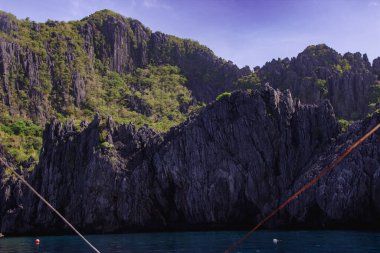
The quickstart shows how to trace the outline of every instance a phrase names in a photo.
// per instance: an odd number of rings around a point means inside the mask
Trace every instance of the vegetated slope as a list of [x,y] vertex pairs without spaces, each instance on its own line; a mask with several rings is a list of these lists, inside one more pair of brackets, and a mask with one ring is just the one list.
[[[165,131],[181,122],[193,111],[204,103],[213,100],[220,92],[231,89],[233,81],[243,74],[248,73],[249,69],[240,69],[233,64],[215,56],[211,50],[194,41],[182,39],[151,30],[143,26],[139,21],[124,17],[111,11],[105,10],[95,13],[79,21],[66,22],[48,21],[44,23],[36,23],[28,19],[18,20],[13,15],[0,12],[0,112],[5,119],[9,115],[17,121],[30,120],[41,126],[53,116],[63,121],[70,118],[77,119],[92,118],[97,111],[102,116],[110,115],[118,122],[132,122],[138,125],[147,124],[159,131]],[[1,124],[8,124],[5,120]]]
[[[80,230],[90,232],[102,232],[202,228],[247,228],[258,221],[324,168],[335,156],[380,121],[379,113],[350,126],[347,133],[340,134],[332,107],[327,100],[320,105],[303,105],[292,97],[290,92],[282,93],[266,86],[250,93],[237,92],[225,95],[179,126],[164,134],[158,134],[146,126],[138,129],[133,125],[117,125],[110,119],[103,123],[96,117],[90,124],[82,122],[80,131],[74,131],[75,126],[71,123],[64,125],[56,120],[48,124],[44,132],[44,142],[39,164],[29,177],[29,181]],[[364,226],[378,227],[380,174],[379,165],[380,156],[379,134],[376,133],[337,167],[270,222],[269,226],[329,227]],[[29,192],[23,189],[10,206],[11,198],[0,204],[10,208],[0,214],[2,231],[7,233],[40,232],[61,232],[65,230],[63,223]]]
[[262,83],[268,82],[274,87],[282,89],[290,89],[295,97],[299,97],[303,103],[319,103],[327,97],[331,102],[338,118],[343,118],[347,120],[356,120],[365,117],[368,113],[372,111],[376,103],[380,102],[379,89],[376,76],[379,74],[378,60],[374,60],[373,68],[369,62],[366,54],[362,55],[359,53],[348,53],[341,55],[324,44],[309,46],[295,58],[289,59],[288,58],[275,60],[267,63],[261,68],[257,68],[255,75],[259,78]]
[[272,86],[284,89],[290,88],[294,95],[306,103],[320,103],[325,98],[329,98],[338,117],[350,120],[364,117],[375,108],[380,96],[380,86],[376,80],[376,76],[379,72],[379,59],[374,60],[372,68],[365,55],[346,53],[344,57],[325,45],[310,46],[295,58],[273,61],[251,72],[248,67],[241,69],[229,62],[215,56],[212,51],[196,42],[152,31],[144,26],[139,21],[127,18],[108,10],[103,10],[95,13],[79,21],[61,22],[49,20],[45,23],[36,23],[28,19],[18,20],[13,15],[1,12],[0,17],[0,102],[0,125],[0,138],[7,152],[14,154],[18,148],[23,152],[16,158],[20,161],[29,156],[36,158],[41,140],[28,131],[20,133],[3,130],[14,124],[43,126],[51,117],[56,117],[62,121],[72,118],[78,124],[81,119],[91,119],[97,111],[103,117],[111,115],[117,123],[131,122],[139,126],[147,124],[158,131],[163,132],[185,120],[188,115],[223,92],[238,89],[249,89],[256,86],[252,84],[269,82]]
[[[80,21],[64,22],[48,21],[44,23],[37,23],[26,20],[18,20],[10,14],[1,13],[0,25],[1,31],[1,48],[0,46],[2,81],[2,110],[32,118],[36,122],[44,122],[52,116],[60,114],[64,117],[74,115],[76,110],[93,110],[98,109],[93,99],[104,99],[101,92],[107,92],[113,88],[104,78],[114,79],[129,74],[134,74],[138,68],[145,68],[149,66],[173,65],[179,67],[179,72],[189,80],[179,84],[187,86],[197,100],[204,102],[213,100],[219,91],[224,91],[239,76],[240,70],[233,64],[216,57],[212,51],[196,42],[189,40],[185,40],[157,32],[153,33],[138,21],[126,18],[110,11],[104,10],[95,13]],[[128,83],[128,87],[117,88],[131,88],[132,83]]]

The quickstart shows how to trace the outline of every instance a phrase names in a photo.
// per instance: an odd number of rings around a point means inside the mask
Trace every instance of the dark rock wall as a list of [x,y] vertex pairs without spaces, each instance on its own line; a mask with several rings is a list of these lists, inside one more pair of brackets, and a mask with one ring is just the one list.
[[[39,164],[28,180],[76,226],[87,232],[103,232],[201,228],[233,228],[250,226],[266,215],[294,192],[318,174],[334,157],[380,121],[378,113],[362,122],[355,123],[346,134],[339,134],[332,107],[327,101],[318,106],[304,105],[293,99],[289,92],[282,93],[267,86],[250,94],[237,92],[210,105],[199,114],[163,135],[158,135],[147,127],[136,130],[133,125],[115,125],[110,118],[102,125],[97,117],[90,124],[84,123],[77,129],[70,123],[63,125],[56,121],[50,122],[44,133],[44,142]],[[379,202],[379,135],[375,134],[335,169],[296,200],[269,223],[269,227],[294,226],[304,227],[371,226],[377,226]],[[61,232],[65,230],[61,221],[30,193],[24,189],[19,197],[23,205],[17,205],[12,213],[2,209],[1,224],[2,232],[17,233],[36,231],[45,232]],[[99,140],[99,133],[107,132],[107,146]]]
[[[17,180],[5,166],[0,162],[0,215],[1,219],[0,230],[1,232],[3,226],[8,228],[6,230],[10,233],[21,233],[20,227],[21,229],[24,225],[21,220],[16,217],[21,217],[21,213],[23,209],[23,194],[26,189],[23,186],[21,182]],[[2,146],[0,144],[0,157],[3,161],[7,161],[10,166],[13,166],[13,162],[12,157],[6,154]],[[17,168],[17,173],[22,174],[27,178],[28,174],[25,170],[24,172]]]
[[[379,204],[380,200],[379,196],[380,146],[379,144],[380,136],[379,132],[377,132],[357,148],[338,165],[314,186],[299,197],[289,206],[288,211],[293,218],[299,223],[304,225],[306,223],[318,228],[323,227],[333,227],[331,226],[363,228],[370,226],[376,228],[380,227],[379,218]],[[301,174],[292,188],[293,191],[305,184],[317,175],[321,169],[334,158],[335,158],[374,127],[380,123],[380,114],[375,114],[372,118],[368,118],[360,123],[353,124],[350,128],[348,133],[340,135],[337,139],[336,143],[319,156],[318,160],[312,162],[307,166],[308,170]]]

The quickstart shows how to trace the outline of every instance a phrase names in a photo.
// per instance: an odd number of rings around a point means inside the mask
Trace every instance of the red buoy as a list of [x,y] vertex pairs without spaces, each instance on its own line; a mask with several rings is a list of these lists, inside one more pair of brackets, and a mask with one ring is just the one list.
[[40,244],[40,240],[39,239],[35,239],[35,244],[38,245]]

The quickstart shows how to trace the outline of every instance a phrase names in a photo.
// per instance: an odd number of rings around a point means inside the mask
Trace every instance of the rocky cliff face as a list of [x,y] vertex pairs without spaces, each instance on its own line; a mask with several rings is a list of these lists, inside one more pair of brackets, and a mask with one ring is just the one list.
[[[194,100],[205,102],[212,102],[218,94],[238,88],[235,84],[240,78],[251,74],[249,67],[240,69],[230,61],[226,61],[214,55],[211,50],[197,42],[179,38],[158,32],[153,32],[138,21],[128,18],[107,10],[103,10],[95,13],[79,21],[73,21],[68,23],[51,21],[44,23],[37,23],[26,20],[18,20],[10,14],[0,13],[0,86],[1,110],[12,114],[30,118],[43,125],[52,115],[68,117],[75,115],[75,111],[100,111],[90,103],[95,97],[113,88],[105,85],[101,78],[114,71],[120,75],[133,74],[136,69],[168,64],[178,66],[187,79],[186,86],[192,93]],[[306,103],[319,103],[328,98],[331,102],[338,117],[348,119],[359,119],[367,115],[373,86],[379,73],[379,62],[376,58],[371,66],[366,55],[346,53],[342,56],[324,44],[308,47],[295,58],[271,61],[256,71],[262,83],[268,82],[274,87],[282,89],[291,89],[294,95]],[[98,91],[99,85],[104,90]]]
[[[380,121],[379,114],[353,125],[346,134],[340,135],[331,104],[327,101],[318,106],[304,105],[293,99],[289,91],[282,93],[266,86],[261,90],[248,93],[237,92],[225,97],[205,108],[201,113],[165,134],[157,134],[147,127],[137,129],[132,125],[116,125],[110,118],[103,124],[97,117],[89,124],[83,122],[78,130],[72,123],[65,124],[55,121],[47,125],[39,164],[28,180],[80,230],[88,232],[103,232],[174,229],[247,227],[255,223],[319,172],[341,151]],[[365,226],[377,226],[380,203],[377,190],[380,186],[379,151],[379,134],[375,134],[337,168],[295,201],[268,225],[274,227],[296,225],[303,227],[316,227],[353,226],[359,223]],[[12,212],[2,210],[0,222],[3,233],[50,232],[60,232],[65,231],[61,221],[30,193],[22,190],[21,203]]]
[[[49,42],[42,39],[40,34],[47,31],[49,29],[42,29],[40,25],[35,23],[23,23],[17,20],[11,14],[0,13],[0,27],[3,27],[0,37],[0,73],[2,77],[0,81],[2,88],[0,92],[1,102],[0,107],[2,111],[8,112],[12,115],[19,115],[23,117],[31,118],[34,122],[43,123],[49,118],[53,110],[62,113],[70,106],[75,105],[79,106],[84,101],[85,95],[84,78],[80,73],[75,62],[77,57],[74,51],[75,44],[69,42],[72,38],[62,36],[57,32],[49,34]],[[54,23],[49,23],[46,27],[54,26]],[[68,48],[58,48],[63,45]]]
[[201,101],[209,102],[215,99],[216,95],[224,91],[233,89],[233,83],[241,76],[250,72],[249,68],[240,69],[235,65],[215,56],[211,50],[195,41],[185,40],[159,32],[153,32],[142,25],[139,21],[125,18],[105,10],[96,13],[82,20],[79,30],[81,35],[85,38],[86,51],[88,55],[94,55],[104,63],[109,62],[109,67],[113,70],[119,73],[129,73],[138,67],[144,67],[150,64],[154,64],[158,65],[167,64],[178,66],[189,80],[188,87],[192,91],[195,98]]
[[188,86],[198,100],[208,102],[213,101],[216,97],[216,96],[225,91],[230,91],[235,89],[234,83],[238,78],[251,72],[248,66],[239,70],[231,61],[226,61],[222,58],[216,57],[212,51],[206,47],[200,45],[196,42],[189,40],[184,40],[179,44],[177,38],[157,32],[152,34],[150,46],[151,52],[151,57],[156,64],[169,64],[179,66],[189,81]]
[[92,59],[99,59],[101,62],[106,64],[110,69],[119,73],[130,73],[134,68],[146,66],[149,62],[148,53],[148,42],[152,32],[147,28],[142,25],[139,21],[125,18],[120,15],[107,11],[100,11],[82,20],[78,25],[79,33],[84,38],[86,54],[92,56]]
[[[265,65],[257,72],[263,82],[269,82],[272,86],[282,89],[290,89],[295,97],[300,98],[302,102],[309,103],[319,103],[327,98],[332,102],[337,117],[348,119],[359,119],[367,115],[369,108],[371,88],[375,83],[377,71],[373,71],[366,55],[347,53],[342,56],[332,49],[323,44],[315,46],[309,46],[301,53],[296,58],[280,60],[273,60]],[[376,61],[374,61],[374,70],[377,69]]]
[[188,86],[198,100],[208,102],[213,100],[219,93],[233,88],[232,84],[239,76],[249,73],[249,69],[239,69],[231,62],[227,62],[215,56],[212,51],[196,42],[189,40],[184,40],[159,32],[152,32],[146,28],[138,21],[124,18],[119,15],[111,15],[106,11],[101,11],[90,16],[82,21],[83,24],[80,29],[81,35],[85,37],[85,42],[87,54],[94,55],[103,62],[109,62],[109,67],[113,70],[119,73],[129,73],[134,69],[138,67],[144,67],[149,64],[167,64],[179,66],[189,81]]
[[[9,227],[9,233],[18,233],[19,231],[18,227],[24,226],[15,218],[20,216],[23,206],[23,200],[22,202],[23,193],[26,189],[23,187],[22,183],[17,180],[8,169],[5,168],[1,162],[0,167],[0,212],[2,219],[2,226]],[[7,161],[10,166],[13,166],[14,162],[11,157],[6,153],[0,144],[0,158],[5,161]],[[19,168],[15,170],[21,175],[23,175],[26,179],[28,176],[27,170],[23,171]],[[27,168],[29,164],[22,164]]]
[[[133,74],[137,68],[145,68],[149,65],[161,65],[168,64],[178,66],[187,79],[186,86],[191,90],[195,100],[203,102],[210,102],[220,93],[226,90],[232,90],[234,81],[241,76],[249,72],[249,68],[240,69],[231,62],[227,62],[215,56],[211,50],[195,41],[185,40],[158,32],[154,33],[138,21],[124,17],[108,10],[104,10],[95,13],[79,21],[66,22],[48,21],[44,23],[37,23],[26,20],[17,20],[13,15],[0,12],[0,100],[0,109],[14,115],[19,115],[30,118],[35,122],[43,124],[52,116],[72,116],[75,110],[94,110],[88,101],[99,95],[95,93],[97,87],[103,85],[101,77],[112,71],[122,75]],[[107,90],[112,87],[103,87]]]
[[[380,159],[379,132],[377,132],[349,155],[332,171],[327,176],[322,178],[319,183],[293,202],[288,209],[289,214],[298,222],[303,225],[306,222],[316,227],[326,227],[333,226],[362,228],[367,226],[374,227],[379,227],[379,187]],[[352,144],[380,122],[380,115],[378,113],[373,116],[364,120],[363,122],[352,124],[348,133],[340,135],[337,139],[336,143],[319,156],[318,160],[309,164],[308,169],[296,180],[292,189],[294,190],[312,179],[325,164],[333,158],[340,154]]]

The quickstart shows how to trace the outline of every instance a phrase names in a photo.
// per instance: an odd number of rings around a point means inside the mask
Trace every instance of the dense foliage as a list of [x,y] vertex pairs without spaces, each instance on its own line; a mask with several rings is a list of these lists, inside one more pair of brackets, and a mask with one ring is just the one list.
[[171,127],[180,123],[185,120],[188,114],[198,109],[201,105],[192,105],[192,99],[191,92],[185,87],[186,79],[181,75],[178,67],[168,65],[160,66],[154,66],[150,65],[144,69],[137,69],[133,74],[125,75],[121,75],[111,71],[107,71],[104,76],[100,76],[100,81],[94,92],[86,105],[87,109],[82,111],[78,117],[82,118],[96,111],[105,116],[108,115],[112,116],[115,122],[122,123],[132,122],[139,127],[146,123],[158,131],[166,131]]
[[236,86],[236,88],[245,90],[246,89],[252,89],[257,87],[261,82],[260,77],[257,75],[258,74],[254,72],[247,75],[245,75],[241,77],[234,83]]
[[39,151],[42,143],[41,135],[42,133],[42,128],[29,120],[18,118],[11,117],[7,115],[0,115],[0,142],[7,152],[15,158],[16,162],[21,162],[30,158],[31,156],[34,160],[38,160]]

